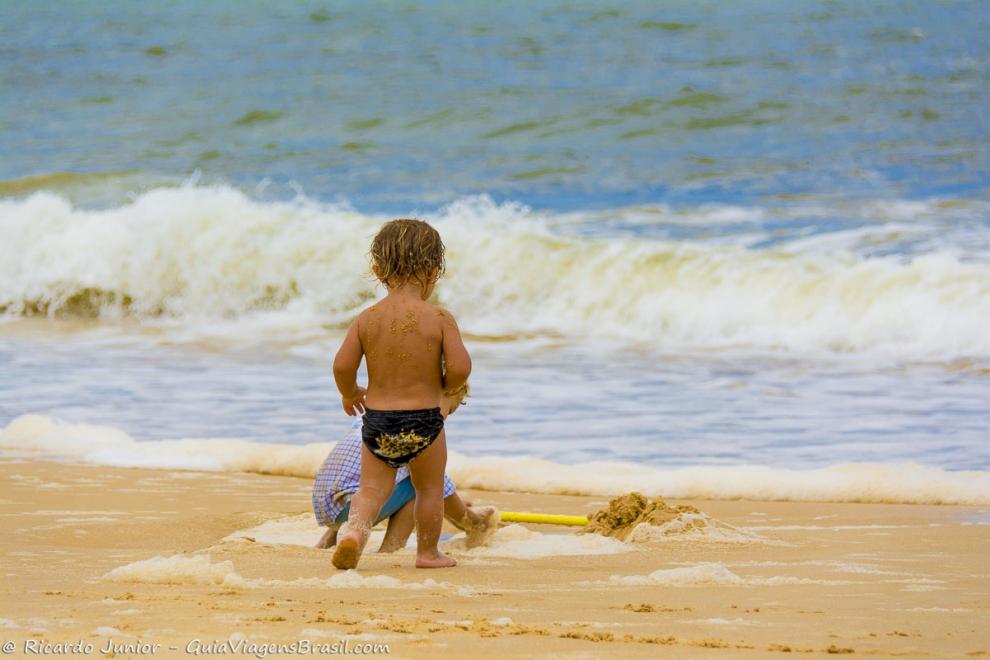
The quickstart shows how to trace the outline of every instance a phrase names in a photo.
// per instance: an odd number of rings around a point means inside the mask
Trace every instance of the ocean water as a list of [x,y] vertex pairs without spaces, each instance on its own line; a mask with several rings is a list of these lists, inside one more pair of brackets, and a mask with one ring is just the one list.
[[437,298],[456,315],[475,359],[474,396],[448,423],[458,476],[474,485],[612,493],[624,483],[667,495],[990,502],[990,148],[990,15],[979,2],[745,2],[395,3],[385,12],[356,3],[4,3],[0,31],[0,370],[0,445],[8,451],[38,450],[106,463],[266,471],[264,457],[249,466],[188,450],[237,437],[273,460],[298,446],[303,464],[347,430],[328,368],[349,319],[383,292],[368,275],[367,248],[377,227],[391,216],[419,215],[437,226],[448,246],[449,268]]

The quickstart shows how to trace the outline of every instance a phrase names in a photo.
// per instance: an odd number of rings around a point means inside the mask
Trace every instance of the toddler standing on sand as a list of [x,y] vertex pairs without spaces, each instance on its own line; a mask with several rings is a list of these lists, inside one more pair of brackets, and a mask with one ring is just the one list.
[[[386,223],[374,238],[371,249],[372,271],[388,290],[385,298],[362,312],[351,325],[333,363],[334,376],[347,415],[363,414],[360,488],[351,500],[349,529],[338,541],[331,562],[339,569],[356,568],[375,517],[393,490],[396,469],[407,464],[416,494],[414,508],[417,542],[417,568],[453,567],[456,562],[439,551],[438,544],[443,518],[443,477],[446,464],[446,442],[439,402],[443,393],[456,391],[467,381],[472,364],[452,315],[426,302],[444,270],[444,246],[437,231],[425,222],[400,218]],[[357,385],[357,372],[363,356],[367,361],[368,389]]]
[[[359,488],[362,445],[362,421],[359,417],[353,423],[346,436],[334,446],[317,472],[312,493],[313,508],[317,523],[328,528],[315,547],[326,549],[335,545],[339,529],[348,518],[351,498]],[[376,518],[375,523],[388,519],[388,525],[378,552],[393,552],[405,546],[414,527],[414,508],[415,492],[409,477],[408,466],[397,469],[393,491]],[[444,476],[444,514],[446,519],[465,533],[465,546],[469,548],[484,544],[497,530],[498,516],[493,507],[484,507],[476,510],[468,503],[461,499],[452,480]],[[469,390],[466,384],[459,392],[444,396],[440,401],[441,414],[445,419],[458,409]]]

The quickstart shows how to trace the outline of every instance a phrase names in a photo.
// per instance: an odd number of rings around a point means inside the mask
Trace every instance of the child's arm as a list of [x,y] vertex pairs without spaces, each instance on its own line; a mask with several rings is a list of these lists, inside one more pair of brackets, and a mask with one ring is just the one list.
[[472,366],[471,359],[463,342],[456,322],[452,315],[448,312],[441,310],[443,321],[441,325],[442,331],[442,350],[445,368],[442,387],[444,393],[453,392],[462,387],[468,380]]
[[364,413],[364,400],[366,389],[357,385],[357,373],[363,355],[363,351],[358,332],[358,320],[354,320],[333,362],[333,369],[335,381],[342,398],[342,406],[346,413],[351,416]]

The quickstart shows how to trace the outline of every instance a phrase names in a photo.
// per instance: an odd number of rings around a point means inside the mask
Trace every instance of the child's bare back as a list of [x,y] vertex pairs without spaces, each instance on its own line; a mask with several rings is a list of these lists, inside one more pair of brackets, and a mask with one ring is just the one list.
[[364,311],[358,318],[358,334],[366,356],[369,381],[365,404],[372,409],[413,409],[438,406],[442,390],[443,322],[449,318],[444,311],[426,302],[405,297],[393,300],[391,296]]

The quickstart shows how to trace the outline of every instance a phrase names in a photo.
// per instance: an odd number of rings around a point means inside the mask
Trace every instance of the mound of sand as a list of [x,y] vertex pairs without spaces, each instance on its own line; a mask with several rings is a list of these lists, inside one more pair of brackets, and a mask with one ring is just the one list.
[[580,533],[591,533],[613,537],[628,543],[639,544],[675,541],[682,542],[787,545],[781,541],[765,538],[757,534],[745,531],[711,518],[692,506],[670,506],[659,498],[649,500],[641,494],[634,492],[611,500],[607,508],[589,515],[589,521]]
[[658,527],[686,517],[695,517],[703,515],[694,507],[684,505],[671,507],[658,497],[651,501],[639,493],[634,492],[610,500],[607,508],[588,515],[589,522],[580,532],[585,533],[593,533],[625,540],[639,524],[644,524]]

